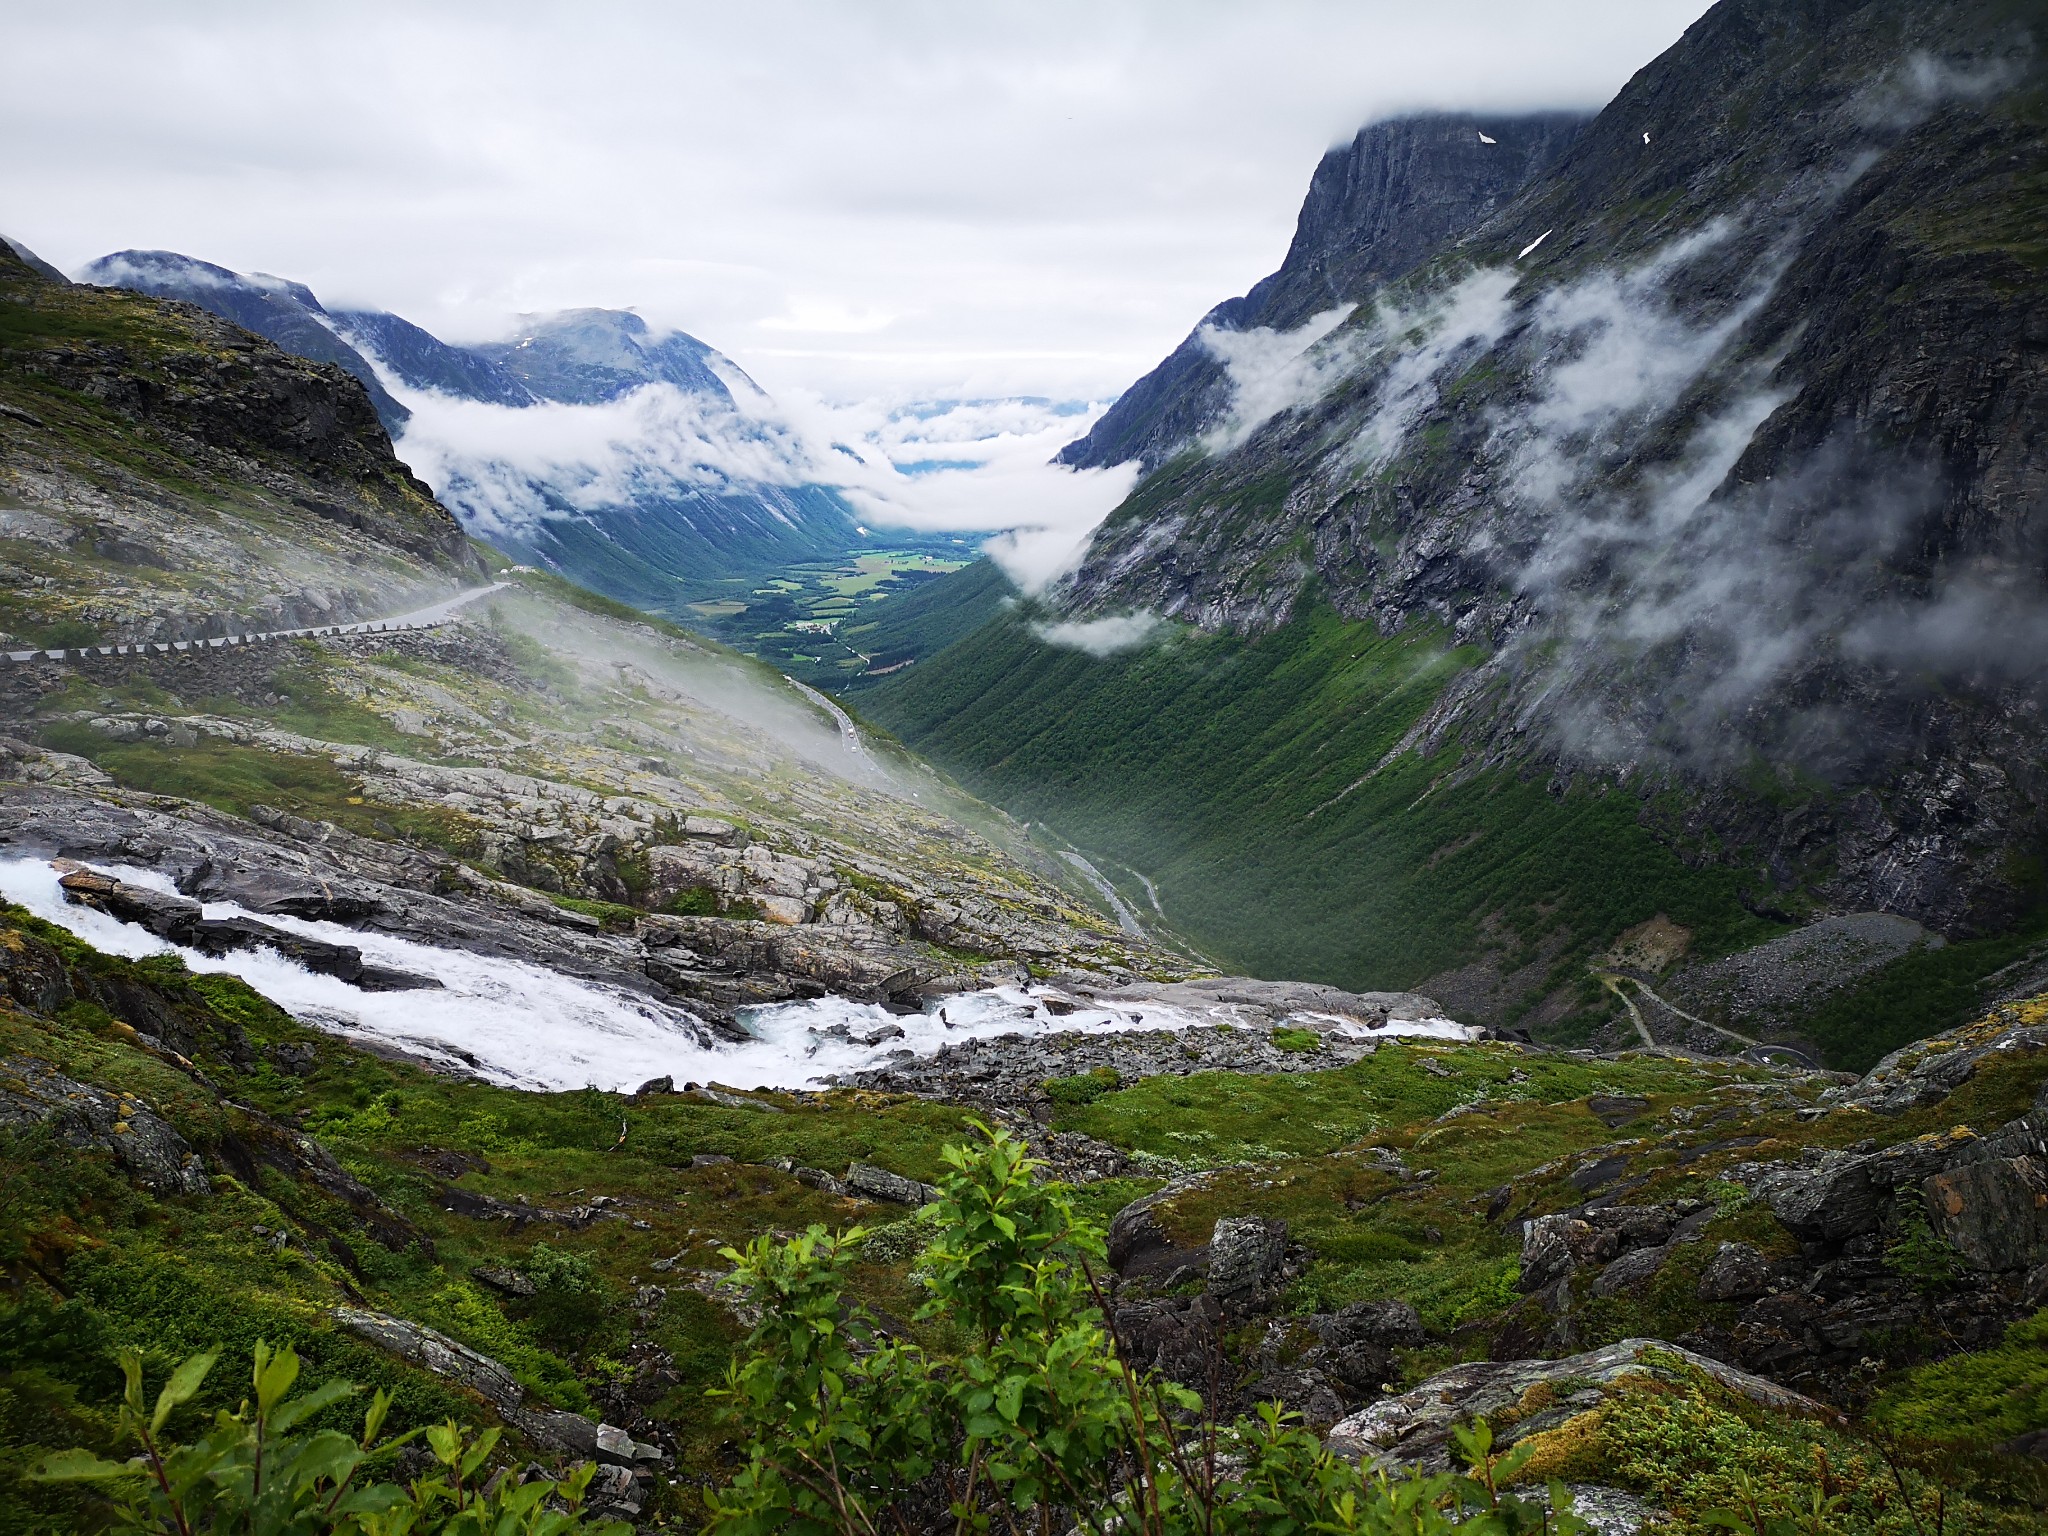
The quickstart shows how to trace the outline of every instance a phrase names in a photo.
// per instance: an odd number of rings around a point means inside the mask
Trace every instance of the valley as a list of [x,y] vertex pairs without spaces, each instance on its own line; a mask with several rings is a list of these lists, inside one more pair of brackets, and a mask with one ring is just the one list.
[[[169,251],[121,250],[66,276],[9,241],[0,255],[0,1534],[152,1532],[1166,1536],[2025,1536],[2048,1511],[2048,786],[2041,747],[2048,578],[2047,79],[2030,17],[2004,0],[1719,0],[1598,110],[1381,114],[1323,154],[1283,261],[1105,408],[1046,394],[785,411],[723,352],[623,307],[523,312],[511,335],[458,347],[395,314]],[[862,348],[895,317],[831,302],[804,311]],[[1085,433],[1019,471],[1048,419]]]

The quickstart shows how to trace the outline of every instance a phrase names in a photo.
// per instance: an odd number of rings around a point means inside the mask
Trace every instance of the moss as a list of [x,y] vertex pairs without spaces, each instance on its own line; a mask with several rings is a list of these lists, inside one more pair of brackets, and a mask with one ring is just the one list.
[[1879,1425],[1916,1439],[1990,1447],[2032,1431],[2048,1429],[2048,1309],[2008,1329],[2002,1341],[1993,1348],[1914,1368],[1890,1384],[1873,1404],[1869,1417]]
[[1106,1093],[1116,1090],[1121,1084],[1120,1076],[1114,1068],[1103,1066],[1077,1076],[1048,1079],[1043,1084],[1044,1093],[1057,1104],[1068,1107],[1078,1107],[1092,1103]]

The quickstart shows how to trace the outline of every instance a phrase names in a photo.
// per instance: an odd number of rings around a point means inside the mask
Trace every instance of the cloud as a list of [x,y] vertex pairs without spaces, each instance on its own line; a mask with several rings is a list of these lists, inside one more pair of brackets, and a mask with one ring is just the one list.
[[1229,415],[1203,437],[1203,447],[1212,454],[1226,453],[1248,440],[1265,421],[1321,397],[1327,389],[1355,365],[1351,354],[1344,348],[1320,349],[1316,345],[1342,324],[1358,306],[1347,303],[1318,314],[1299,327],[1284,331],[1261,327],[1238,331],[1205,324],[1198,333],[1198,341],[1224,366],[1233,391]]
[[[1501,111],[1598,105],[1706,9],[1708,0],[1472,0],[1459,7],[1419,7],[1388,0],[1280,0],[1261,7],[1051,0],[1032,6],[638,3],[579,9],[510,5],[168,6],[136,0],[9,7],[10,87],[0,98],[8,229],[63,268],[127,246],[182,249],[234,268],[291,274],[336,304],[390,309],[451,340],[498,335],[515,313],[626,305],[714,342],[781,398],[801,386],[836,398],[1101,397],[1125,386],[1175,346],[1204,312],[1277,266],[1319,154],[1377,115],[1427,106]],[[882,330],[767,329],[760,319],[829,320],[828,305]]]
[[1098,659],[1142,648],[1169,627],[1157,614],[1141,612],[1076,621],[1036,622],[1030,627],[1040,639],[1053,646],[1080,651]]
[[383,380],[414,412],[396,446],[401,457],[482,537],[523,541],[546,519],[603,514],[682,490],[765,492],[816,484],[840,490],[865,526],[993,535],[983,546],[1022,591],[1034,596],[1076,565],[1094,528],[1130,492],[1136,467],[1077,471],[1047,463],[1056,449],[1092,425],[1104,404],[1036,399],[832,403],[802,393],[781,404],[734,377],[732,406],[656,383],[604,404],[506,407],[408,389],[387,373]]
[[1356,438],[1357,457],[1369,468],[1394,456],[1409,429],[1439,401],[1439,380],[1455,360],[1461,369],[1499,340],[1512,317],[1515,274],[1507,269],[1480,269],[1445,291],[1407,307],[1383,298],[1369,316],[1349,324],[1358,306],[1348,304],[1326,311],[1292,331],[1203,329],[1198,339],[1225,367],[1233,393],[1228,416],[1203,436],[1202,446],[1213,455],[1232,451],[1273,418],[1315,404],[1342,383],[1376,369],[1376,410]]
[[1947,59],[1917,51],[1872,84],[1854,105],[1859,120],[1867,127],[1895,131],[1909,130],[1944,105],[1954,102],[1982,102],[2016,84],[2025,72],[2024,57],[2032,51],[2031,42],[2019,33],[2009,54],[1985,58]]
[[413,413],[395,446],[400,457],[486,538],[524,539],[545,519],[597,513],[684,488],[718,492],[737,487],[793,487],[812,480],[810,448],[793,430],[771,418],[745,415],[662,382],[599,405],[546,403],[516,408],[470,401],[426,391],[397,391]]
[[1515,274],[1505,269],[1481,269],[1470,274],[1438,299],[1406,311],[1383,303],[1361,351],[1378,344],[1400,348],[1381,378],[1374,413],[1357,439],[1357,453],[1369,468],[1390,460],[1411,428],[1439,403],[1441,380],[1462,371],[1499,340],[1510,322]]

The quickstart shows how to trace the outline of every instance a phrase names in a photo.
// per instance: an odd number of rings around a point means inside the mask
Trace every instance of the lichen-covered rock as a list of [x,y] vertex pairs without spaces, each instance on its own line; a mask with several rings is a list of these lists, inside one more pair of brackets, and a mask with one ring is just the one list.
[[1266,1297],[1280,1277],[1286,1249],[1288,1223],[1255,1216],[1223,1217],[1215,1223],[1210,1241],[1207,1290],[1225,1310],[1243,1312],[1255,1309]]
[[108,1091],[70,1079],[39,1059],[20,1055],[0,1058],[0,1128],[47,1126],[67,1145],[110,1153],[135,1181],[159,1195],[207,1195],[211,1187],[198,1157],[178,1132],[135,1095],[122,1091]]
[[842,1183],[848,1192],[871,1199],[921,1208],[939,1198],[939,1191],[933,1186],[888,1171],[864,1162],[851,1163]]
[[1606,1386],[1631,1376],[1678,1381],[1687,1370],[1706,1374],[1726,1388],[1774,1410],[1822,1415],[1823,1405],[1764,1378],[1660,1340],[1637,1338],[1562,1359],[1477,1362],[1456,1366],[1432,1376],[1408,1392],[1384,1398],[1342,1421],[1330,1431],[1326,1441],[1339,1455],[1437,1470],[1449,1465],[1452,1427],[1520,1403],[1530,1388],[1547,1383],[1552,1389],[1548,1406],[1502,1426],[1496,1444],[1508,1444],[1557,1425],[1600,1403]]
[[382,1313],[343,1306],[332,1309],[332,1317],[345,1329],[391,1353],[477,1393],[501,1413],[520,1407],[525,1389],[507,1367],[435,1330]]

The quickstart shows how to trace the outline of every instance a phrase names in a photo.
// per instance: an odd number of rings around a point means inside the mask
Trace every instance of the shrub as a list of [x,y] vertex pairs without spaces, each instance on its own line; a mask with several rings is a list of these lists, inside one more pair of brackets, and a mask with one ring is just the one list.
[[169,1376],[151,1408],[145,1409],[141,1355],[130,1349],[120,1356],[126,1383],[118,1428],[141,1452],[122,1464],[80,1449],[53,1454],[32,1475],[37,1482],[98,1484],[113,1496],[117,1529],[179,1536],[252,1531],[303,1533],[310,1536],[563,1536],[586,1531],[622,1536],[630,1529],[619,1523],[589,1528],[577,1513],[594,1468],[588,1464],[564,1482],[503,1477],[478,1486],[501,1431],[472,1436],[451,1422],[424,1429],[439,1471],[405,1487],[358,1477],[421,1432],[379,1440],[391,1397],[380,1391],[371,1401],[359,1439],[332,1429],[301,1431],[299,1426],[355,1393],[353,1385],[335,1380],[291,1398],[301,1365],[295,1352],[258,1343],[254,1351],[253,1396],[234,1413],[218,1413],[212,1431],[190,1445],[168,1442],[163,1435],[173,1414],[197,1394],[216,1358],[212,1353],[189,1357]]
[[784,1243],[764,1237],[726,1255],[762,1315],[719,1396],[744,1445],[744,1465],[708,1499],[716,1536],[865,1536],[948,1521],[961,1531],[1078,1529],[1090,1536],[1290,1536],[1317,1530],[1333,1536],[1439,1536],[1454,1529],[1475,1536],[1586,1532],[1561,1484],[1550,1485],[1554,1512],[1501,1491],[1528,1459],[1528,1449],[1497,1455],[1483,1423],[1459,1434],[1468,1472],[1391,1479],[1339,1460],[1269,1403],[1249,1422],[1199,1425],[1200,1400],[1186,1389],[1135,1373],[1114,1351],[1091,1266],[1103,1256],[1101,1232],[1078,1218],[1061,1188],[1035,1183],[1020,1145],[984,1129],[985,1145],[949,1148],[924,1276],[924,1321],[944,1320],[966,1345],[943,1360],[892,1337],[843,1292],[862,1233],[828,1234],[820,1226]]

